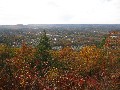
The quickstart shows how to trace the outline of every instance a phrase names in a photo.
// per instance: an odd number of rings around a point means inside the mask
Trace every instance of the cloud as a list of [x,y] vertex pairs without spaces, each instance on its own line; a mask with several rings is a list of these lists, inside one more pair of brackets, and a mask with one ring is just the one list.
[[120,23],[119,18],[120,20],[120,5],[119,7],[120,1],[118,0],[79,0],[0,0],[0,24],[14,24],[21,23],[25,24],[34,23],[45,24],[64,23],[72,24],[77,23],[77,24],[81,23],[83,24],[88,23],[97,23],[95,24],[104,23]]
[[52,1],[48,2],[48,5],[51,6],[55,7],[59,7],[59,5]]
[[108,1],[108,2],[113,0],[105,0],[103,1]]
[[64,16],[60,17],[61,20],[66,23],[71,21],[74,17],[75,16],[69,15],[62,15]]

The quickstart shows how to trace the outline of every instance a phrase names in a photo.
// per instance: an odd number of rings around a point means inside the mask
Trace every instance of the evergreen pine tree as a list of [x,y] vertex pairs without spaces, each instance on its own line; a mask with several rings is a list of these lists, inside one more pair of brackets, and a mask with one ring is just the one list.
[[46,32],[44,29],[42,36],[41,35],[40,40],[37,46],[36,59],[39,63],[39,66],[38,64],[37,68],[40,72],[40,75],[43,76],[47,71],[51,65],[51,60],[52,60],[51,56],[49,52],[51,49],[50,41],[48,37],[46,36]]

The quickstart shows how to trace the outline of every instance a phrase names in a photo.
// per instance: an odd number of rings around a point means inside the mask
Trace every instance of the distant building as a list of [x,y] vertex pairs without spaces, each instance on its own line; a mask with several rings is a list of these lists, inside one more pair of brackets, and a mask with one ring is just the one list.
[[105,47],[115,49],[120,48],[120,31],[113,31],[109,32],[109,35],[106,39]]

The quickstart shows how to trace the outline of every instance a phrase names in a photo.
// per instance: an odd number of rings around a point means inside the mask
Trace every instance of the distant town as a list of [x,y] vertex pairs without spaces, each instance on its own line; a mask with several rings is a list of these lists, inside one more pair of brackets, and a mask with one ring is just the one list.
[[100,43],[110,31],[120,31],[120,25],[118,24],[30,24],[26,25],[20,24],[16,24],[18,25],[0,25],[0,43],[7,44],[13,47],[20,47],[22,42],[24,41],[28,44],[34,46],[36,46],[38,41],[39,41],[39,37],[40,37],[44,29],[46,32],[46,34],[50,39],[51,44],[53,49],[59,49],[65,46],[72,46],[72,48],[76,49],[81,47],[85,45],[96,45],[96,46],[100,44]]

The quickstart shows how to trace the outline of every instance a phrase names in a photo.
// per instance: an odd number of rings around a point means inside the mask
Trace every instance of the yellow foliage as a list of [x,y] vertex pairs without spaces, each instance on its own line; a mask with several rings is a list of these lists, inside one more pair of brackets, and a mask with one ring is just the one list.
[[59,73],[58,69],[53,67],[53,68],[49,70],[47,74],[47,78],[48,80],[52,80],[56,79],[59,75]]
[[97,48],[95,47],[97,46],[86,46],[85,48],[84,46],[80,52],[81,61],[81,65],[87,69],[85,70],[88,70],[92,67],[96,65],[98,60],[100,59],[101,55],[101,50]]

